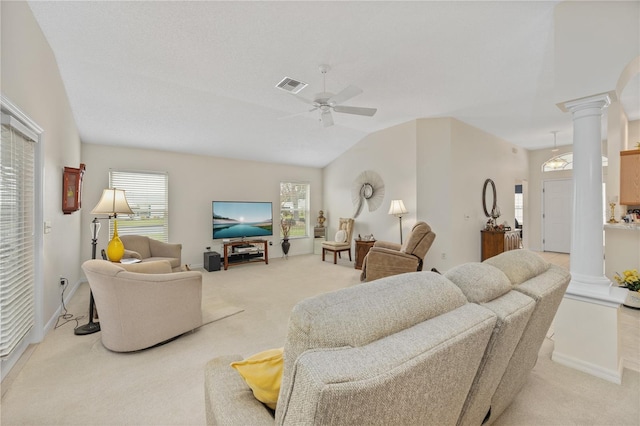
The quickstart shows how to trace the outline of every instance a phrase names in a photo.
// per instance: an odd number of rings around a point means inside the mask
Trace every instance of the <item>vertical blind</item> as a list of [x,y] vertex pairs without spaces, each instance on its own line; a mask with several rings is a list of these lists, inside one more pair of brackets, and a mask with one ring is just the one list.
[[[131,171],[111,170],[109,174],[110,187],[124,190],[129,205],[135,214],[118,216],[118,235],[145,235],[163,242],[168,242],[168,174],[163,172]],[[109,235],[113,234],[113,221],[109,223]]]
[[0,358],[8,357],[34,326],[34,208],[35,193],[34,164],[36,135],[12,117],[2,113],[0,160]]

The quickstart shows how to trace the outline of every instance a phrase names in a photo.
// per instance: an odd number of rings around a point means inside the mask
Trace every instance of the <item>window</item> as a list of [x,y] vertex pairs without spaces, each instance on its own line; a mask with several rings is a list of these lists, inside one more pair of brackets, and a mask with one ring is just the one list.
[[307,224],[309,215],[309,184],[305,183],[281,182],[280,187],[280,219],[288,221],[291,226],[290,231],[290,238],[303,237],[308,236],[308,228]]
[[515,218],[518,224],[523,225],[523,192],[522,185],[518,184],[519,185],[515,185],[515,204],[514,202],[515,209]]
[[[543,163],[542,167],[542,171],[545,172],[563,170],[573,170],[573,152],[567,153],[555,156]],[[604,156],[602,158],[602,166],[604,167],[608,165],[608,158]]]
[[0,154],[0,312],[0,358],[8,358],[34,326],[35,252],[35,188],[34,169],[37,135],[13,117],[2,113],[2,120]]
[[[135,214],[118,216],[118,235],[144,235],[163,242],[168,242],[168,174],[164,172],[146,172],[111,170],[109,174],[109,183],[110,187],[124,190],[129,205]],[[109,223],[109,235],[113,234],[113,221]]]

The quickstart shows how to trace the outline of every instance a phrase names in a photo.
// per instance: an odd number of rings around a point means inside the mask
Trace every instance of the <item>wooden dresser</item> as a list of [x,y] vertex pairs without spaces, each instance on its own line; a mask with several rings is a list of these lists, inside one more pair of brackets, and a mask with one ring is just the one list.
[[506,231],[495,231],[481,230],[481,261],[482,261],[506,251],[520,248],[521,243],[520,236],[520,230]]

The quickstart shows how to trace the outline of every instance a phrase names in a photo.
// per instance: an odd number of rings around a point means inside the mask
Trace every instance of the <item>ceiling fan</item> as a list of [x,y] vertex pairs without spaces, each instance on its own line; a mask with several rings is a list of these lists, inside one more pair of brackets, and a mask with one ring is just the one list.
[[352,85],[348,86],[338,93],[334,94],[326,91],[326,73],[330,70],[330,66],[326,65],[320,65],[319,69],[323,76],[323,92],[319,93],[312,100],[294,94],[295,97],[305,103],[312,105],[314,107],[300,114],[311,112],[318,110],[320,111],[320,119],[324,127],[329,127],[334,124],[332,112],[358,115],[372,117],[376,112],[377,108],[370,108],[340,105],[344,102],[362,93],[362,89]]

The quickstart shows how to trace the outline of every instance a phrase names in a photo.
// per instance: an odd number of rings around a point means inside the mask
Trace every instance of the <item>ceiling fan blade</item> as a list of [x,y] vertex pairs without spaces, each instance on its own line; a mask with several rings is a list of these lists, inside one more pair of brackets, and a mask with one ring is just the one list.
[[329,111],[323,111],[321,115],[321,120],[323,124],[324,127],[329,127],[333,125],[334,123],[331,112]]
[[327,103],[332,106],[339,104],[360,94],[363,92],[362,89],[352,85],[348,85],[345,89],[328,99]]
[[279,117],[278,116],[278,120],[280,120],[292,118],[297,116],[304,115],[310,112],[314,111],[318,109],[317,106],[306,111],[301,112],[285,116]]
[[333,108],[335,112],[351,114],[367,116],[373,116],[377,112],[377,108],[366,108],[362,107],[344,106],[340,106],[338,105]]
[[291,95],[293,96],[299,100],[305,103],[312,105],[316,105],[315,101],[313,100],[308,99],[298,95],[294,94]]

